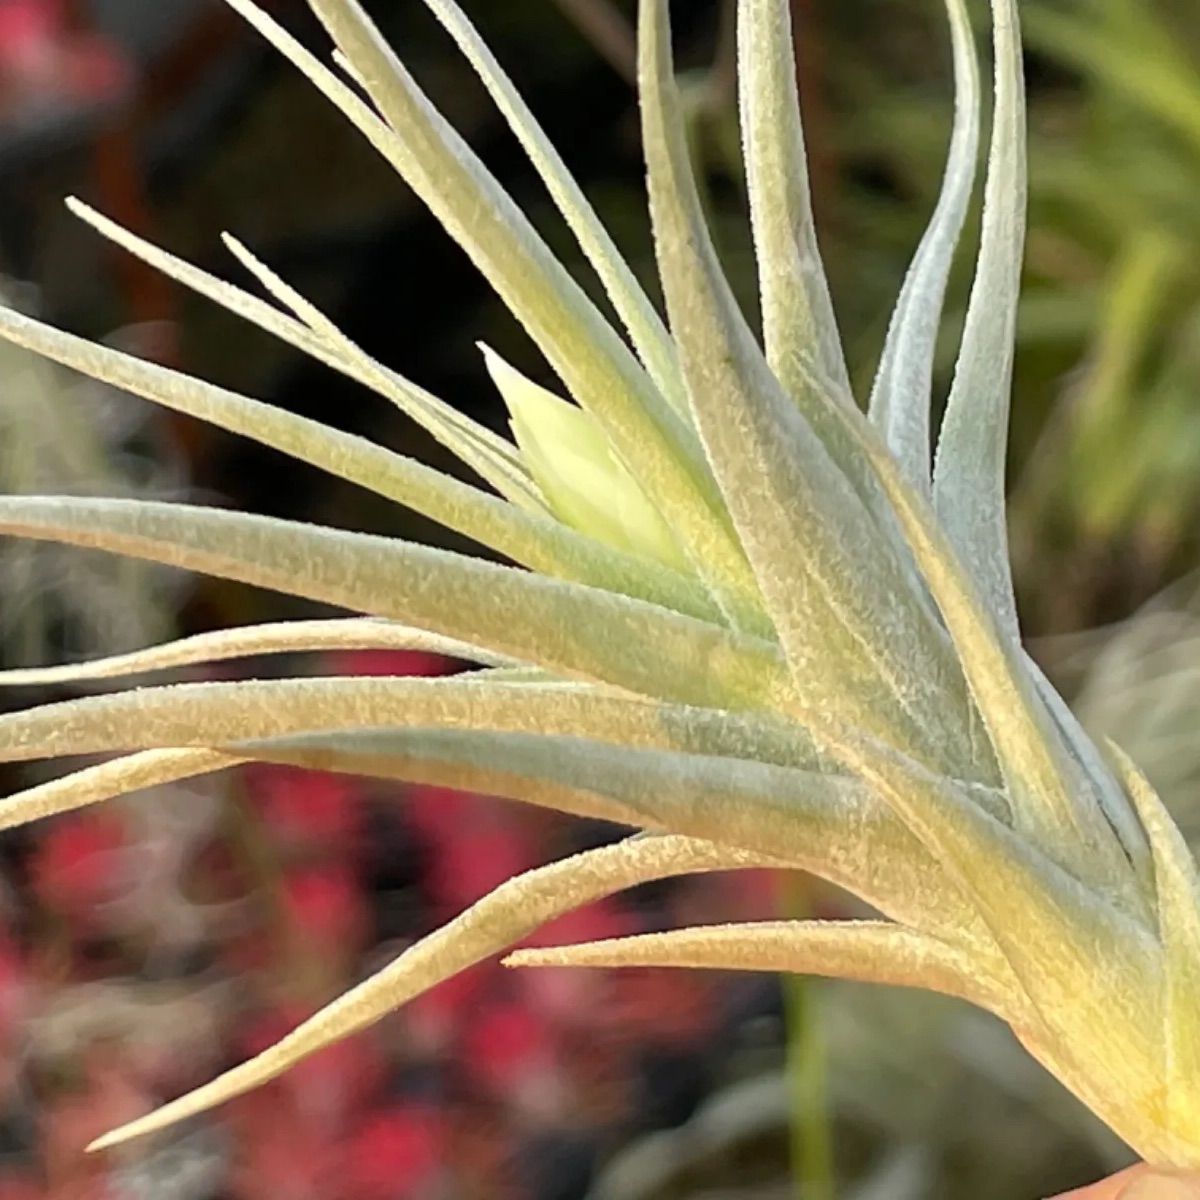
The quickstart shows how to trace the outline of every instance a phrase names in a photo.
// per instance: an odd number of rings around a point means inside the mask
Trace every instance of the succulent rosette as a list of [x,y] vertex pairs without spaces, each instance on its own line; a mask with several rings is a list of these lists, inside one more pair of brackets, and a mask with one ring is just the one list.
[[1024,233],[1025,117],[1016,0],[993,0],[995,101],[976,277],[947,408],[931,454],[931,378],[947,278],[974,191],[983,98],[966,0],[947,0],[959,94],[943,193],[901,291],[866,412],[853,396],[813,228],[786,0],[741,0],[738,11],[742,134],[759,273],[761,339],[737,304],[714,251],[688,155],[664,0],[641,0],[640,87],[651,213],[667,319],[661,318],[498,63],[453,0],[426,0],[488,87],[602,282],[620,328],[590,300],[468,146],[433,107],[354,0],[309,0],[337,49],[328,67],[248,0],[227,0],[345,113],[462,245],[537,345],[569,400],[526,379],[488,352],[488,366],[512,413],[515,444],[482,427],[365,353],[236,240],[228,246],[271,298],[269,302],[170,256],[74,201],[75,212],[129,251],[394,402],[464,460],[482,485],[450,479],[390,449],[50,328],[18,313],[0,313],[2,335],[115,386],[257,440],[420,512],[506,559],[510,565],[360,533],[190,505],[52,497],[0,498],[0,532],[142,557],[324,602],[361,616],[226,630],[98,663],[8,674],[8,685],[114,678],[240,655],[301,650],[406,649],[460,656],[480,669],[445,678],[293,678],[136,688],[36,708],[0,718],[0,756],[8,761],[121,754],[8,799],[0,821],[9,826],[165,781],[259,760],[478,791],[626,824],[634,836],[516,876],[255,1058],[95,1143],[104,1147],[157,1129],[251,1089],[568,910],[653,878],[767,866],[810,872],[861,898],[878,919],[752,923],[679,930],[513,954],[511,964],[656,965],[807,972],[934,990],[967,999],[1007,1021],[1025,1046],[1141,1155],[1163,1165],[1200,1167],[1200,910],[1195,862],[1156,794],[1116,747],[1093,745],[1021,646],[1007,550],[1003,470]]

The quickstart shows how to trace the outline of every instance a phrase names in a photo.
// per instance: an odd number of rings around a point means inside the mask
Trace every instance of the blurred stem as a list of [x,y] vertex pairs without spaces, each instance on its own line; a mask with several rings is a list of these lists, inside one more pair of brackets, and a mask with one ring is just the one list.
[[637,55],[636,34],[631,24],[610,0],[555,0],[560,9],[622,78],[632,85],[637,85]]
[[[827,1086],[827,1062],[820,984],[802,975],[783,975],[782,979],[787,1045],[787,1076],[789,1081],[791,1169],[797,1200],[835,1200],[835,1175],[832,1125]],[[786,919],[803,920],[811,916],[810,885],[805,877],[788,873],[780,878],[781,909]]]

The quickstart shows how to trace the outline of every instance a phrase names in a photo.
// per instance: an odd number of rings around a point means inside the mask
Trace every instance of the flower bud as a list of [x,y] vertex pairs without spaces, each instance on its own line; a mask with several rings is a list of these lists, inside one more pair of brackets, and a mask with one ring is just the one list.
[[619,458],[598,423],[586,411],[561,399],[527,378],[487,347],[481,345],[489,372],[509,409],[511,427],[525,463],[552,511],[563,523],[608,545],[656,560],[690,574],[692,570],[661,515]]

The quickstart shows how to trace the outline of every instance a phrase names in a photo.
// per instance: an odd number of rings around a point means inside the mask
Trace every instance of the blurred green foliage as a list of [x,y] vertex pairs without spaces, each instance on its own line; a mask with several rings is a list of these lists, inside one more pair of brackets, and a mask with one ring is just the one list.
[[1140,0],[1077,0],[1069,6],[1045,0],[1028,8],[1029,43],[1044,57],[1078,74],[1081,89],[1054,89],[1038,114],[1031,269],[1035,282],[1028,317],[1049,312],[1044,328],[1030,321],[1028,339],[1056,339],[1079,363],[1017,493],[1018,530],[1028,575],[1048,588],[1062,547],[1081,569],[1116,551],[1119,568],[1142,573],[1141,585],[1153,587],[1195,558],[1195,520],[1200,509],[1200,132],[1200,12],[1194,5]]

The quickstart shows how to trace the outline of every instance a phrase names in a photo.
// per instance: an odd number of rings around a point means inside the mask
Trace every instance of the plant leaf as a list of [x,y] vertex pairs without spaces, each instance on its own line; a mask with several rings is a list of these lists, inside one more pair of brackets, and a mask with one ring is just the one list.
[[935,938],[889,922],[861,921],[778,921],[693,928],[556,947],[519,950],[505,957],[504,964],[513,967],[667,967],[810,974],[897,986],[916,987],[962,998],[1002,1016],[1022,1013],[1025,1002],[1006,988],[1007,981],[988,978],[969,954]]
[[551,684],[508,685],[477,680],[469,673],[445,677],[333,677],[193,683],[143,688],[58,702],[0,716],[0,762],[169,747],[211,747],[307,733],[390,727],[474,729],[599,738],[628,748],[641,747],[748,756],[787,765],[815,765],[804,731],[782,723]]
[[1140,880],[1148,884],[1153,878],[1153,863],[1145,832],[1125,792],[1117,782],[1100,752],[1075,715],[1036,661],[1026,652],[1023,657],[1026,668],[1036,690],[1057,728],[1064,744],[1077,763],[1098,804],[1112,827]]
[[794,710],[837,713],[848,722],[901,745],[919,747],[918,753],[932,764],[961,766],[970,758],[965,707],[947,701],[961,685],[960,674],[934,621],[913,594],[888,542],[803,416],[785,397],[757,347],[720,268],[706,227],[689,159],[671,60],[669,24],[664,0],[643,0],[641,11],[641,90],[652,212],[668,307],[699,426],[787,657],[797,695]]
[[[856,780],[823,772],[819,763],[800,770],[732,755],[752,753],[752,730],[692,734],[691,744],[708,748],[698,753],[630,748],[585,739],[538,735],[431,730],[426,728],[311,735],[269,743],[238,744],[236,752],[321,770],[348,771],[459,788],[595,815],[596,796],[616,802],[635,826],[689,834],[777,858],[846,889],[890,917],[959,943],[990,945],[991,938],[968,901],[897,818]],[[758,747],[781,759],[779,749]]]
[[760,865],[753,856],[685,838],[640,838],[582,853],[507,881],[451,922],[408,948],[398,959],[315,1014],[272,1047],[181,1098],[92,1142],[88,1150],[106,1149],[163,1128],[204,1111],[266,1083],[317,1051],[369,1026],[443,980],[501,951],[556,917],[592,901],[642,883],[678,875]]
[[361,438],[71,335],[0,307],[0,336],[95,378],[255,440],[403,504],[533,569],[641,598],[704,618],[721,615],[697,584],[656,563],[649,563],[584,537],[547,516],[523,510]]
[[512,430],[526,463],[554,515],[571,527],[624,551],[660,562],[683,575],[691,574],[690,564],[660,512],[612,450],[601,428],[590,415],[525,377],[486,345],[481,345],[487,368],[510,413]]
[[541,501],[514,447],[500,436],[376,362],[230,235],[222,235],[228,248],[271,294],[292,309],[296,320],[249,293],[156,246],[109,219],[72,196],[65,201],[69,210],[107,239],[164,274],[337,371],[386,397],[511,501],[537,510]]
[[1019,635],[1008,548],[1005,494],[1005,465],[1017,318],[1025,236],[1027,189],[1025,100],[1018,13],[1015,0],[992,0],[995,55],[995,104],[980,250],[955,377],[938,443],[933,492],[937,513],[954,547],[980,589],[1003,637],[1016,641]]
[[[1125,854],[1068,754],[1026,668],[1022,650],[999,634],[994,617],[983,605],[976,586],[962,569],[948,540],[921,494],[909,485],[890,456],[872,439],[864,439],[896,518],[947,627],[999,765],[1016,827],[1081,879],[1099,883],[1108,880],[1125,889],[1127,902],[1138,912],[1144,905],[1128,874]],[[990,774],[986,764],[977,761],[976,769]]]
[[639,601],[396,540],[220,510],[160,503],[70,498],[0,497],[0,532],[116,552],[228,578],[419,626],[561,674],[651,692],[664,687],[674,699],[720,707],[763,705],[785,683],[782,667],[773,647]]
[[83,769],[0,801],[0,829],[16,826],[146,788],[254,761],[473,791],[585,817],[714,840],[805,870],[849,891],[887,916],[963,946],[991,947],[991,937],[962,893],[891,812],[851,778],[727,757],[730,753],[767,751],[785,759],[785,750],[755,745],[753,730],[681,728],[667,743],[709,745],[724,755],[636,749],[575,737],[421,728],[327,732],[238,743],[217,751],[206,748],[144,751]]
[[789,0],[743,0],[738,6],[738,75],[746,173],[758,265],[766,352],[770,367],[788,393],[799,398],[809,392],[808,374],[813,367],[830,382],[836,402],[854,405],[838,327],[819,250],[811,202],[807,161],[796,72],[795,46]]
[[0,686],[40,686],[123,677],[193,665],[267,654],[320,652],[357,649],[412,650],[502,666],[513,661],[467,644],[389,622],[353,618],[337,620],[295,621],[231,628],[181,639],[129,653],[60,666],[0,671]]
[[149,788],[230,768],[248,760],[219,750],[189,748],[145,751],[92,766],[12,795],[0,801],[0,829],[11,828]]
[[249,0],[226,1],[287,57],[353,122],[400,174],[470,257],[532,336],[573,397],[600,421],[623,460],[651,495],[687,547],[690,558],[731,617],[744,622],[761,610],[751,575],[726,519],[720,497],[695,434],[661,397],[639,363],[552,254],[525,217],[458,134],[439,115],[385,44],[361,8],[350,0],[309,0],[387,121],[381,122],[354,92]]
[[982,103],[979,66],[970,20],[964,0],[947,0],[946,6],[952,31],[956,88],[956,113],[941,196],[928,228],[912,262],[894,311],[870,403],[870,415],[911,484],[927,495],[931,488],[931,398],[935,354],[949,276],[973,193],[978,154]]
[[1123,750],[1110,741],[1108,745],[1143,825],[1154,857],[1158,926],[1165,959],[1165,991],[1162,1023],[1166,1053],[1164,1067],[1165,1106],[1169,1125],[1183,1133],[1194,1126],[1195,1115],[1187,1109],[1200,1068],[1200,1016],[1196,1007],[1200,992],[1200,876],[1193,853],[1153,787]]
[[681,375],[676,351],[664,324],[589,201],[496,58],[455,0],[424,0],[428,7],[454,40],[477,73],[519,141],[606,290],[654,384],[681,417],[691,423],[689,399]]
[[898,753],[839,731],[828,731],[828,749],[890,805],[972,900],[1028,1000],[1034,1019],[1022,1031],[1023,1040],[1049,1046],[1059,1054],[1063,1081],[1072,1087],[1076,1078],[1111,1080],[1110,1105],[1133,1097],[1139,1105],[1152,1106],[1162,1083],[1157,1050],[1161,966],[1153,936],[1142,923],[1108,896],[1086,886],[1015,833],[963,798],[954,787]]

